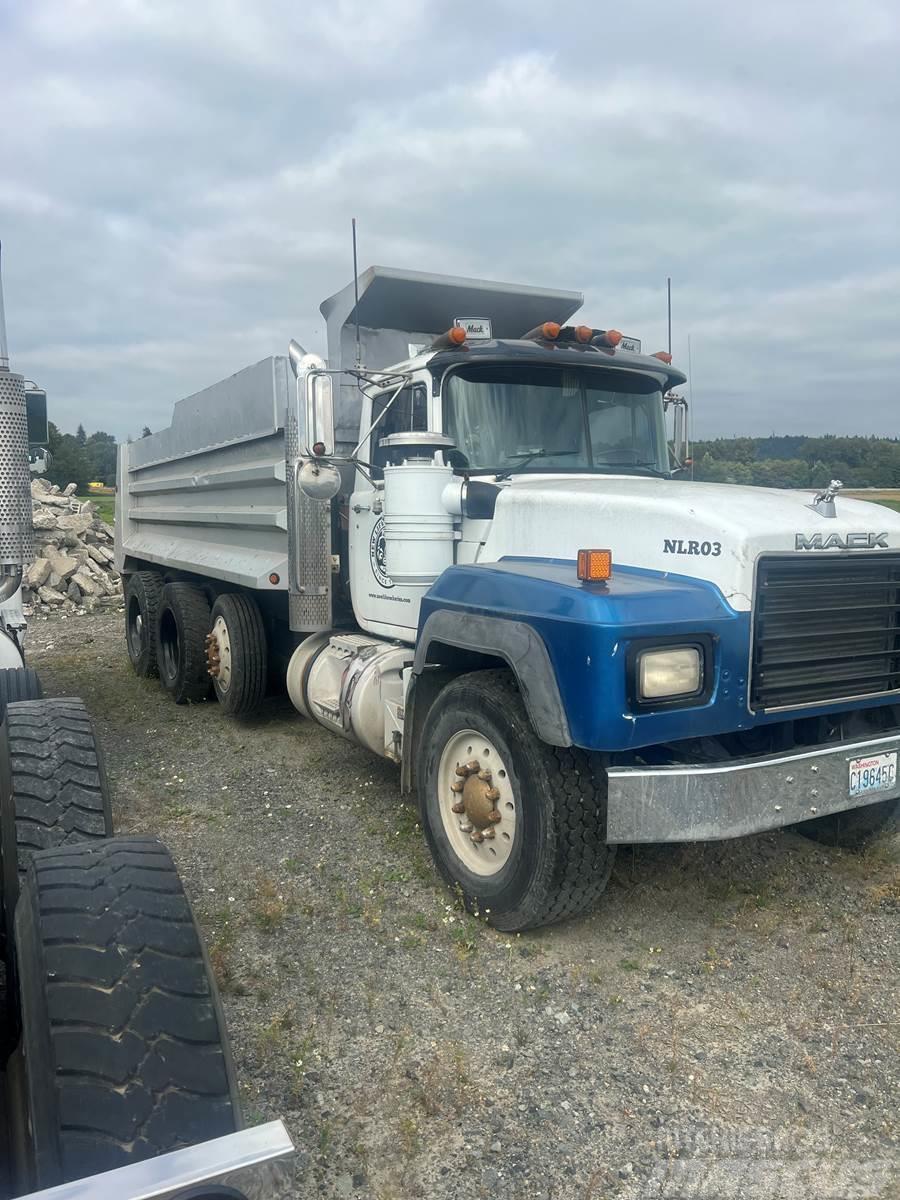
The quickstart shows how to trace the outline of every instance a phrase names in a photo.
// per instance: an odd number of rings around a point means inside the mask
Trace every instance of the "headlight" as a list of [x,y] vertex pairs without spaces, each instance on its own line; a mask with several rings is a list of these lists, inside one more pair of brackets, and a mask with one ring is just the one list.
[[638,659],[638,696],[640,700],[667,699],[696,694],[701,691],[703,680],[703,661],[701,648],[694,646],[642,651]]

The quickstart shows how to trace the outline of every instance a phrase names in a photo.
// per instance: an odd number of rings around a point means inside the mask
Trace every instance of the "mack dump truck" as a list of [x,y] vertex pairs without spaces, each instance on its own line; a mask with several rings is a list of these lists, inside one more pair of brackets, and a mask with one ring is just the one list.
[[126,642],[137,673],[156,673],[177,702],[199,702],[214,694],[230,714],[248,713],[260,703],[269,679],[281,680],[301,715],[398,763],[402,791],[417,793],[425,835],[439,870],[473,908],[502,930],[521,930],[581,913],[603,892],[618,844],[730,838],[789,825],[818,838],[854,843],[887,824],[897,809],[900,738],[900,515],[841,497],[838,482],[816,494],[694,483],[682,478],[681,433],[668,445],[667,408],[683,426],[682,372],[617,331],[570,323],[583,297],[571,292],[374,268],[320,305],[327,324],[328,360],[292,346],[176,404],[171,427],[119,449],[116,564],[126,577]]
[[20,583],[33,554],[26,380],[10,368],[0,285],[0,961],[0,1200],[26,1196],[65,1200],[240,1200],[267,1183],[267,1165],[291,1153],[293,1144],[280,1121],[242,1130],[238,1091],[221,1008],[199,929],[167,848],[154,838],[112,837],[110,793],[100,748],[83,702],[75,698],[44,699],[37,674],[25,665],[26,629]]

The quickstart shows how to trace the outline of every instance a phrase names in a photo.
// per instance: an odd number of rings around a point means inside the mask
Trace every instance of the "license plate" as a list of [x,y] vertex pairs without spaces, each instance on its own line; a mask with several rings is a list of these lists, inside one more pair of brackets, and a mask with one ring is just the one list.
[[897,783],[898,751],[894,751],[849,760],[849,794],[851,798],[894,789]]

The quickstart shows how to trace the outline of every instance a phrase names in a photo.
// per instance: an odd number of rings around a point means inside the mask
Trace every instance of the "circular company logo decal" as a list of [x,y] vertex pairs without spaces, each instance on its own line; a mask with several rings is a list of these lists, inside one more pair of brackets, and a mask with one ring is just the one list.
[[394,587],[394,582],[386,572],[385,567],[385,555],[384,518],[382,515],[373,527],[370,542],[369,552],[372,571],[380,586],[386,589]]

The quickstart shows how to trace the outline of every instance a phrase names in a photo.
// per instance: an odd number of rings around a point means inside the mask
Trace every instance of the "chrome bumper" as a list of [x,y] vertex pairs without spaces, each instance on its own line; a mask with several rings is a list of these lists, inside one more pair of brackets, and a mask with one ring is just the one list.
[[900,796],[900,788],[853,798],[849,797],[849,759],[900,749],[900,732],[879,739],[841,743],[808,751],[721,763],[651,767],[616,767],[609,769],[607,840],[613,843],[642,843],[719,840],[765,831],[820,816],[859,807]]
[[269,1165],[292,1154],[295,1148],[282,1121],[273,1121],[152,1159],[29,1194],[23,1200],[167,1200],[196,1185],[217,1183],[227,1185],[254,1199],[272,1193],[266,1182]]

